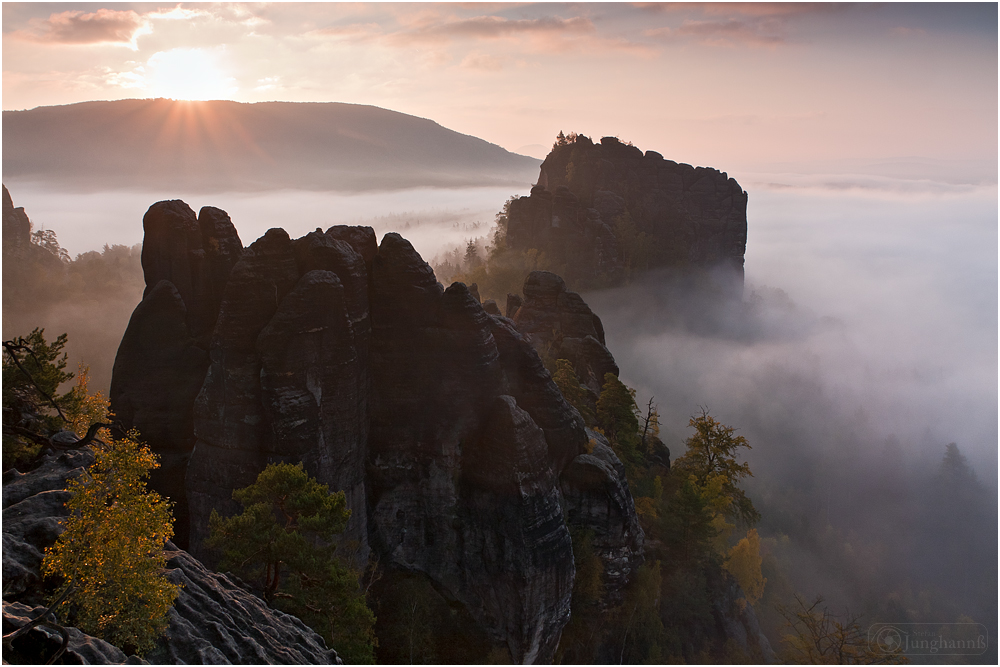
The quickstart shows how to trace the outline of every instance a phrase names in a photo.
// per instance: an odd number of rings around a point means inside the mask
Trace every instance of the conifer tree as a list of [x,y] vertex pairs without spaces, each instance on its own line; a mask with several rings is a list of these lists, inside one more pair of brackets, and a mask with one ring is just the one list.
[[215,510],[210,517],[211,536],[205,545],[222,551],[221,568],[234,570],[257,582],[268,604],[298,616],[326,639],[347,663],[373,663],[376,640],[373,630],[375,619],[359,586],[358,575],[337,558],[331,539],[343,531],[350,515],[343,492],[330,493],[328,486],[308,476],[301,463],[295,464],[269,464],[252,485],[233,491],[233,498],[245,507],[241,514],[223,519]]
[[552,375],[553,380],[559,388],[564,397],[572,406],[578,410],[588,426],[594,425],[595,421],[594,413],[590,405],[587,389],[583,387],[571,363],[565,359],[556,359],[555,364],[555,371]]

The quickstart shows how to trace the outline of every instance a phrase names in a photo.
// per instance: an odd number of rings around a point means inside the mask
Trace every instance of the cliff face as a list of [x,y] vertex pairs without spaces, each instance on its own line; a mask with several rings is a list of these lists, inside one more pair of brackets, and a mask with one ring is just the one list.
[[[162,202],[149,209],[147,231],[142,257],[148,286],[118,350],[111,406],[127,426],[136,426],[158,452],[176,462],[158,490],[187,500],[190,551],[210,563],[214,556],[202,549],[211,510],[227,515],[237,511],[230,493],[253,482],[268,462],[303,461],[308,472],[333,490],[344,490],[352,515],[341,541],[362,562],[372,549],[390,566],[425,574],[446,599],[462,604],[495,641],[506,645],[516,662],[550,662],[566,623],[575,573],[569,527],[594,529],[611,590],[622,587],[641,561],[642,537],[623,470],[610,449],[587,455],[588,436],[578,412],[567,404],[542,364],[527,330],[498,314],[489,314],[462,282],[445,289],[410,244],[397,234],[387,234],[378,246],[371,228],[335,227],[294,240],[275,228],[244,250],[223,211],[205,208],[197,219],[181,202]],[[567,320],[604,348],[600,323],[578,296],[555,295],[534,301],[526,284],[531,321]]]
[[[578,285],[617,284],[633,269],[671,267],[725,268],[732,273],[732,279],[741,290],[747,231],[747,195],[735,180],[720,171],[665,160],[660,154],[623,144],[613,137],[606,137],[596,144],[581,134],[572,142],[556,146],[541,166],[538,182],[529,195],[511,202],[506,236],[508,245],[516,249],[536,248],[544,252],[552,265],[565,267],[565,277]],[[647,235],[637,243],[638,234]]]

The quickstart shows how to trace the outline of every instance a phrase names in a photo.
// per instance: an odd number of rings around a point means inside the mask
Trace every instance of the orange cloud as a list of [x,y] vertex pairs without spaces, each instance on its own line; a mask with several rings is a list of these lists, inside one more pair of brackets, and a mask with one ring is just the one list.
[[135,11],[129,10],[118,11],[103,8],[91,13],[75,10],[51,14],[48,19],[32,21],[31,29],[14,33],[19,37],[35,41],[68,44],[86,44],[105,43],[134,45],[134,38],[146,28],[146,22]]

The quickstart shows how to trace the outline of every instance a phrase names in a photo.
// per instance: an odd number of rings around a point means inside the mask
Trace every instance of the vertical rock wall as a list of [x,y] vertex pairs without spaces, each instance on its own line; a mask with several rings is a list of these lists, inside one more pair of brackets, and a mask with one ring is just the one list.
[[[269,461],[304,462],[308,472],[333,490],[344,490],[352,515],[341,541],[361,564],[372,548],[390,566],[424,574],[445,597],[464,606],[494,641],[506,645],[516,662],[551,662],[567,619],[575,573],[568,523],[600,530],[607,568],[618,568],[609,585],[622,587],[641,556],[641,536],[622,469],[609,449],[580,482],[589,439],[580,415],[562,397],[532,344],[542,329],[523,335],[510,319],[488,313],[463,283],[443,289],[426,263],[399,234],[387,234],[378,247],[371,228],[335,227],[293,240],[276,228],[243,250],[223,211],[203,209],[204,225],[180,202],[161,202],[149,210],[143,256],[148,288],[131,321],[116,362],[112,404],[126,426],[135,426],[165,460],[174,455],[164,493],[186,500],[191,552],[211,564],[215,556],[203,549],[210,512],[235,513],[232,491],[251,483]],[[570,338],[590,339],[606,352],[600,320],[555,276],[546,274],[527,287],[523,322],[560,322]],[[610,488],[614,490],[615,510],[598,513]]]
[[[554,148],[542,164],[538,182],[529,195],[511,202],[506,237],[509,246],[516,249],[536,248],[544,252],[552,267],[558,267],[567,279],[577,285],[616,284],[628,275],[635,251],[648,255],[648,268],[671,267],[683,270],[694,268],[720,270],[729,274],[725,279],[734,290],[742,290],[744,258],[747,236],[747,193],[724,172],[665,160],[661,154],[624,144],[614,137],[605,137],[597,144],[581,134],[572,142]],[[646,238],[642,248],[623,248],[617,225],[626,223],[634,226],[624,237],[645,232]]]

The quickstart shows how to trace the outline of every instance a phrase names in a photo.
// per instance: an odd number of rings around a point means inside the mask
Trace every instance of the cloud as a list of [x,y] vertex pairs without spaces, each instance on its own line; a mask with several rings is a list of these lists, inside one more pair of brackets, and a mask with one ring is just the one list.
[[693,4],[689,3],[641,3],[636,6],[643,9],[661,12],[686,12],[697,11],[709,15],[775,16],[797,15],[830,11],[832,8],[821,3],[785,3],[781,2],[737,3],[720,2],[716,3]]
[[94,44],[103,43],[127,45],[135,49],[135,40],[140,34],[149,33],[148,22],[133,10],[113,10],[103,8],[89,14],[78,9],[51,14],[47,19],[37,19],[30,21],[28,30],[14,32],[14,36],[32,41],[67,44]]
[[310,37],[331,38],[358,41],[363,41],[383,36],[384,32],[382,28],[376,23],[352,23],[343,25],[331,26],[319,29],[309,31],[303,36]]
[[581,17],[565,19],[554,17],[544,17],[536,19],[522,19],[514,20],[496,16],[479,16],[472,18],[453,20],[421,26],[395,35],[397,41],[409,42],[424,41],[435,42],[465,39],[495,39],[525,35],[585,34],[596,32],[591,20]]
[[486,71],[499,71],[503,68],[503,64],[500,58],[488,54],[478,53],[470,53],[461,63],[460,67],[471,69]]
[[693,39],[705,45],[728,47],[740,46],[763,47],[774,47],[785,43],[784,26],[779,20],[757,20],[747,21],[731,19],[722,21],[687,20],[676,28],[664,27],[644,31],[645,36],[667,41]]

